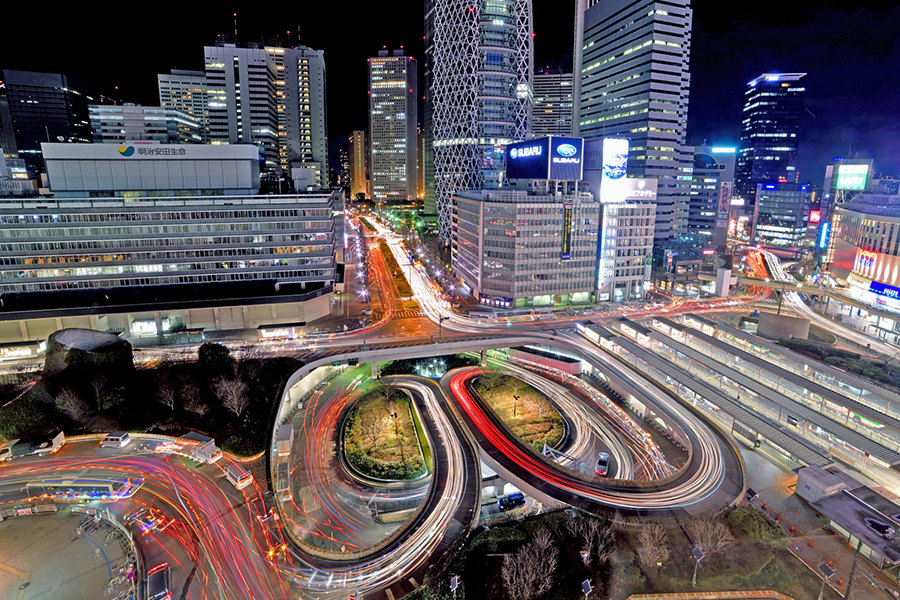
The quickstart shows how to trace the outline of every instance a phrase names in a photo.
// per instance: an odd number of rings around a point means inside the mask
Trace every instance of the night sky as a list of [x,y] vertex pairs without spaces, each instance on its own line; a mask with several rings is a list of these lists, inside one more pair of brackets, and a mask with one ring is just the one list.
[[[805,72],[807,94],[798,165],[802,180],[821,185],[825,165],[838,155],[875,159],[875,171],[900,177],[900,76],[900,7],[885,9],[870,0],[853,3],[816,4],[766,1],[726,4],[709,0],[694,1],[688,143],[737,146],[745,84],[764,72]],[[423,57],[423,2],[415,2],[365,3],[305,2],[232,6],[222,3],[198,19],[197,6],[153,5],[116,5],[106,10],[95,3],[72,15],[60,13],[36,15],[25,2],[4,8],[6,26],[0,40],[0,68],[56,72],[78,78],[97,92],[122,101],[158,105],[156,75],[172,68],[203,69],[203,45],[212,45],[218,33],[234,31],[233,11],[238,13],[238,37],[243,41],[290,40],[325,51],[328,89],[328,123],[333,155],[351,130],[366,128],[366,60],[384,46],[391,50],[403,46],[416,60]],[[534,0],[536,66],[571,66],[575,0]],[[420,90],[424,89],[424,74],[420,63]],[[410,10],[401,15],[404,3]]]

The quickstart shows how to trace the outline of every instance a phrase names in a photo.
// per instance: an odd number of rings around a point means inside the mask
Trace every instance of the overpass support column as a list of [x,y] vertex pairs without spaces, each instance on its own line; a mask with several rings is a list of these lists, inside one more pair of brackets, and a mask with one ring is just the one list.
[[378,365],[377,361],[373,361],[371,364],[371,369],[372,371],[371,376],[373,380],[377,379],[378,377],[378,370],[377,365]]
[[487,366],[486,365],[486,349],[481,350],[481,360],[480,365],[483,367]]

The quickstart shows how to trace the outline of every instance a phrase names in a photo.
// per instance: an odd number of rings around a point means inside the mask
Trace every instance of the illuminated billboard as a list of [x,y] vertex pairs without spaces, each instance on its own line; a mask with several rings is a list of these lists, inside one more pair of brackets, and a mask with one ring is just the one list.
[[809,223],[819,223],[821,220],[821,210],[811,210],[809,214]]
[[567,203],[564,207],[563,230],[563,243],[561,260],[569,260],[571,257],[571,238],[573,214],[573,205]]
[[857,165],[845,164],[840,164],[838,167],[838,173],[835,188],[841,190],[864,190],[866,185],[869,168],[868,164]]
[[508,145],[507,150],[507,179],[536,179],[581,180],[583,175],[583,140],[579,138],[561,137],[552,136]]

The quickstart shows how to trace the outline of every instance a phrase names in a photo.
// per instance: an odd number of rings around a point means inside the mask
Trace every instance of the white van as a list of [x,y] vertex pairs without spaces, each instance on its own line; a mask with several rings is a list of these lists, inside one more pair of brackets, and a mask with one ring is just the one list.
[[111,432],[105,436],[101,443],[102,448],[103,447],[122,448],[128,445],[131,441],[131,439],[128,432]]
[[225,470],[225,478],[234,485],[236,489],[240,490],[250,485],[253,481],[253,476],[245,469],[237,463],[231,463]]

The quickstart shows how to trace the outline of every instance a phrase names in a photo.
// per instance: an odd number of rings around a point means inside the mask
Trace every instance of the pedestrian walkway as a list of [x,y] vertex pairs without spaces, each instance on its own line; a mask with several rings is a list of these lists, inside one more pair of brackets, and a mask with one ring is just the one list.
[[[767,461],[758,453],[748,449],[742,449],[741,453],[745,464],[748,486],[759,494],[750,504],[779,522],[789,537],[789,550],[802,561],[812,571],[821,577],[817,566],[826,562],[835,572],[828,583],[840,596],[845,596],[849,582],[849,576],[856,552],[843,537],[827,529],[827,520],[794,493],[797,475]],[[895,577],[879,570],[861,554],[858,560],[850,595],[852,600],[883,600],[900,597],[900,585]]]

